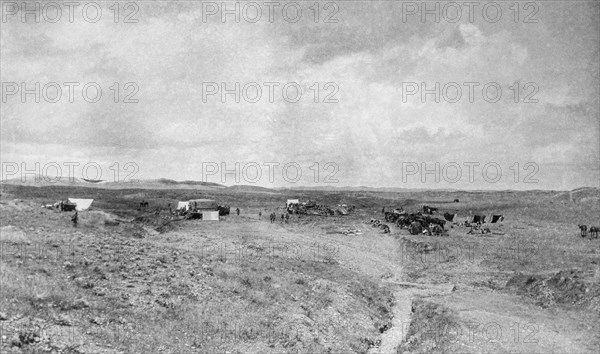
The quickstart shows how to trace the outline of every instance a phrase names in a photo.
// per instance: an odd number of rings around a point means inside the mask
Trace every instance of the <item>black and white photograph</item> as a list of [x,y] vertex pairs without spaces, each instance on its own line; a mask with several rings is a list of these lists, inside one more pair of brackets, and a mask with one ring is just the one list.
[[0,353],[104,354],[155,353],[193,354],[402,354],[457,353],[572,354],[600,352],[600,0],[215,0],[0,0]]

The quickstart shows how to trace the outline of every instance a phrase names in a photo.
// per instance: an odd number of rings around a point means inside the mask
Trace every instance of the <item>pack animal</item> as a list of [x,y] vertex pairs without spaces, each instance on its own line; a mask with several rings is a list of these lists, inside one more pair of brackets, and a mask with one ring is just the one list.
[[447,220],[449,222],[453,222],[453,221],[456,216],[456,214],[451,214],[447,212],[446,211],[443,215],[445,220]]
[[384,232],[382,233],[390,233],[390,229],[388,225],[384,224],[382,224],[378,227]]
[[432,215],[433,213],[438,211],[438,208],[431,207],[424,205],[422,208],[422,212],[426,214]]
[[408,229],[411,235],[417,235],[423,232],[423,228],[422,224],[416,221],[414,221],[409,225]]
[[581,237],[586,237],[587,235],[587,225],[578,225],[579,228],[581,233]]
[[598,238],[600,230],[600,228],[596,226],[589,227],[590,237],[595,239]]
[[440,236],[444,234],[444,228],[437,224],[431,223],[428,228],[431,236],[431,234],[435,235]]

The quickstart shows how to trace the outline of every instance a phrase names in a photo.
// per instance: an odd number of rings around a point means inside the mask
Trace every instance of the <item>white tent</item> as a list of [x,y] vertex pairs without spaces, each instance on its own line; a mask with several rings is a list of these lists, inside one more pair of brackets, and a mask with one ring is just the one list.
[[219,212],[217,211],[202,211],[202,220],[205,221],[207,220],[212,221],[218,221],[219,219]]
[[288,199],[287,202],[287,207],[291,206],[289,205],[292,204],[297,204],[301,203],[299,201],[299,199]]
[[68,198],[69,202],[76,204],[76,210],[79,211],[87,210],[91,205],[93,201],[93,199],[84,199],[72,198]]
[[183,209],[187,210],[189,206],[189,202],[183,201],[179,201],[178,203],[177,210],[179,210]]

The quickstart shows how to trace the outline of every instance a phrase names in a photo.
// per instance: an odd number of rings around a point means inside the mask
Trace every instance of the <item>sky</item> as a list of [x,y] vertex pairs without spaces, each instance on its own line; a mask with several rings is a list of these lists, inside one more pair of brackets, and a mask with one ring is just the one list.
[[[27,169],[49,176],[69,174],[68,164],[75,163],[74,176],[113,181],[164,178],[274,187],[305,186],[357,186],[414,188],[501,189],[545,189],[564,190],[587,186],[600,187],[599,1],[592,1],[508,2],[476,2],[472,8],[461,2],[422,2],[378,1],[279,1],[276,6],[260,1],[234,3],[187,1],[126,1],[84,2],[72,9],[60,1],[49,7],[44,2],[2,1],[0,72],[2,84],[0,147],[3,179],[23,176]],[[35,10],[36,2],[41,10],[23,14],[15,5]]]

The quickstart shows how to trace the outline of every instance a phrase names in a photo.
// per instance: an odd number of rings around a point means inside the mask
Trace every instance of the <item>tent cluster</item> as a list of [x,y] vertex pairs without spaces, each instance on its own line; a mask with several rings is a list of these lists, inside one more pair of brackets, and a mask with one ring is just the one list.
[[179,201],[177,206],[176,213],[181,216],[185,216],[188,219],[217,220],[222,216],[229,215],[230,211],[230,206],[221,206],[217,204],[217,202],[211,199],[193,199],[188,201]]
[[353,211],[354,211],[355,207],[350,205],[344,204],[340,204],[334,207],[331,207],[326,205],[318,204],[314,201],[300,202],[297,200],[288,200],[287,205],[287,212],[290,214],[315,215],[327,216],[338,215],[347,215]]
[[430,224],[431,222],[443,225],[444,221],[457,224],[463,224],[466,226],[471,226],[471,224],[484,224],[487,222],[494,224],[503,222],[505,218],[502,214],[478,215],[471,215],[464,219],[464,222],[458,223],[456,222],[458,214],[454,214],[446,212],[443,215],[444,220],[439,219],[428,215],[432,215],[438,212],[438,208],[434,208],[427,206],[422,206],[421,211],[413,214],[410,214],[402,208],[394,210],[390,212],[384,212],[385,220],[393,223],[399,220],[410,220],[411,222],[417,219],[421,219]]
[[[472,215],[466,218],[464,222],[465,226],[470,226],[470,224],[486,224],[486,218],[492,224],[500,223],[504,221],[504,216],[500,214],[492,214],[490,215]],[[456,220],[457,214],[451,214],[447,212],[443,214],[446,221],[453,222]]]
[[83,211],[89,209],[94,199],[69,198],[65,200],[60,200],[53,204],[48,204],[41,206],[49,209],[57,209],[61,211]]

